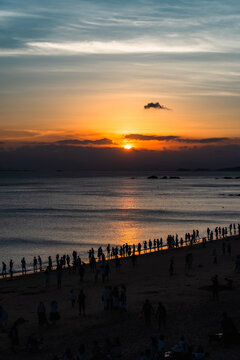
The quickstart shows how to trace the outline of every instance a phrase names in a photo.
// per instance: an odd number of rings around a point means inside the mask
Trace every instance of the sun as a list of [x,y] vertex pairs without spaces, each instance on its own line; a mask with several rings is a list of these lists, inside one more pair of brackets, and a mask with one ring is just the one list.
[[124,144],[124,149],[129,150],[133,147],[132,146],[131,144],[126,144],[125,146]]

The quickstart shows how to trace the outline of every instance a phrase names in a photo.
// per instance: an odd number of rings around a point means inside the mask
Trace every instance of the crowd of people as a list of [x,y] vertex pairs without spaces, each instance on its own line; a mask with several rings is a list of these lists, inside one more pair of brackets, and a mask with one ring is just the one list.
[[[142,243],[134,244],[130,245],[127,243],[120,246],[112,246],[108,243],[105,253],[101,245],[96,252],[92,247],[88,252],[88,258],[91,268],[96,269],[96,261],[101,261],[104,263],[106,259],[112,259],[128,257],[133,257],[133,263],[134,263],[137,255],[139,255],[154,251],[159,251],[187,246],[192,246],[198,243],[202,243],[204,247],[207,241],[211,241],[215,239],[231,237],[236,235],[240,236],[240,224],[231,224],[227,227],[216,227],[214,231],[207,227],[207,236],[201,238],[199,234],[199,230],[195,229],[190,233],[186,233],[184,237],[179,238],[178,234],[174,235],[168,235],[165,243],[162,238],[153,239],[146,240]],[[84,268],[80,266],[84,263],[74,250],[71,257],[68,253],[62,256],[56,255],[56,261],[54,262],[51,256],[48,256],[46,269],[49,271],[56,267],[59,271],[59,278],[61,278],[61,269],[66,267],[74,272],[80,267],[84,277]],[[2,277],[7,279],[8,275],[12,280],[14,272],[14,264],[12,259],[10,259],[8,271],[7,269],[7,265],[3,260],[2,265]],[[34,257],[31,265],[28,266],[34,270],[32,272],[43,271],[43,262],[41,256],[39,255]],[[21,269],[22,275],[26,275],[27,271],[27,266],[25,258],[24,256],[21,260]],[[229,248],[226,249],[229,253]]]
[[[95,284],[101,282],[103,287],[101,297],[104,312],[117,311],[121,314],[127,314],[127,290],[125,284],[117,284],[111,285],[109,281],[111,272],[110,259],[112,259],[111,267],[115,265],[117,271],[121,266],[122,258],[131,256],[133,266],[135,266],[137,256],[145,252],[160,251],[163,247],[162,240],[155,239],[136,246],[125,244],[119,247],[113,247],[107,246],[105,255],[101,246],[95,253],[93,247],[89,252],[89,271]],[[72,257],[66,255],[60,256],[56,254],[56,266],[53,265],[53,259],[49,255],[47,267],[43,269],[41,256],[33,257],[33,266],[34,272],[43,271],[45,279],[45,287],[49,286],[52,274],[56,273],[56,287],[61,290],[64,269],[70,273],[79,275],[80,290],[77,294],[73,288],[69,292],[69,302],[72,309],[76,309],[80,317],[87,317],[88,298],[82,286],[85,277],[86,263],[82,261],[77,252],[73,250]],[[158,338],[152,338],[150,347],[145,349],[139,356],[139,360],[160,360],[167,357],[173,359],[190,359],[205,358],[206,354],[200,346],[195,350],[187,344],[183,337],[167,352],[163,334]],[[54,360],[60,359],[67,360],[81,360],[116,359],[122,357],[122,348],[120,338],[106,339],[106,344],[101,346],[95,340],[92,351],[88,352],[84,344],[80,345],[77,354],[73,354],[71,349],[67,348],[65,354],[59,358],[55,356]],[[149,299],[146,299],[139,314],[139,318],[143,318],[146,327],[150,327],[153,321],[157,322],[159,333],[165,332],[167,328],[167,309],[160,301],[155,310]],[[47,327],[54,326],[62,318],[57,301],[54,299],[47,305],[41,300],[37,307],[37,314],[39,327]],[[186,245],[190,246],[200,241],[198,229],[186,234],[184,242],[182,238],[178,239],[178,235],[167,237],[167,249],[180,247]],[[229,229],[219,227],[215,229],[216,239],[223,235],[222,250],[222,255],[231,255],[231,244],[226,236],[236,234],[237,228],[239,233],[240,228],[230,224]],[[238,332],[231,319],[225,314],[222,323],[224,343],[239,339]],[[13,351],[19,344],[19,327],[27,321],[22,318],[18,318],[11,327],[9,334]],[[44,338],[30,335],[27,342],[27,350],[31,352],[40,351],[44,345]],[[0,304],[0,328],[4,330],[8,325],[8,311]],[[216,275],[211,278],[212,284],[213,299],[218,301],[219,291],[219,283],[218,276]],[[185,270],[186,274],[192,269],[193,255],[190,249],[185,256]],[[171,277],[174,273],[174,258],[170,258],[169,271]],[[27,273],[25,257],[21,261],[23,275]],[[206,241],[213,241],[213,232],[208,229]],[[240,272],[240,254],[236,261],[235,272]],[[13,261],[10,260],[9,269],[10,277],[13,278]],[[217,251],[213,249],[213,263],[217,264]],[[6,277],[6,264],[3,263],[3,277]]]

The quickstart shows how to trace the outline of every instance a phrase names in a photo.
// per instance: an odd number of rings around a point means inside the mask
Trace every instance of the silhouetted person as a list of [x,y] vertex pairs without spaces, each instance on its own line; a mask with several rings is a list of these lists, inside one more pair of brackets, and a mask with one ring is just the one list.
[[68,347],[65,352],[63,359],[64,360],[74,360],[74,355],[73,357],[72,352],[70,348]]
[[83,282],[85,273],[85,269],[83,264],[82,264],[79,266],[79,270],[80,282]]
[[22,275],[26,275],[26,262],[24,256],[21,261],[22,273]]
[[239,334],[237,329],[233,322],[233,320],[228,316],[226,312],[224,312],[223,315],[222,323],[223,337],[224,344],[227,345],[234,344],[238,344],[239,342]]
[[83,291],[82,289],[81,289],[78,296],[79,313],[80,317],[83,314],[85,317],[85,304],[86,296]]
[[166,310],[163,304],[161,303],[163,302],[159,302],[158,305],[156,313],[156,315],[158,323],[159,330],[161,330],[162,326],[165,330],[166,328]]
[[15,347],[19,345],[19,336],[18,325],[18,321],[15,321],[9,332],[9,335],[11,343],[11,347],[13,351],[15,351]]
[[143,305],[142,311],[144,316],[145,322],[146,325],[149,326],[151,325],[151,319],[152,315],[154,312],[153,308],[149,300],[150,299],[146,299]]
[[13,279],[13,260],[11,259],[9,263],[9,268],[10,278]]
[[57,278],[57,288],[59,289],[61,288],[62,280],[62,269],[60,265],[58,265],[56,270]]
[[38,256],[38,262],[40,271],[42,271],[42,260],[40,256]]
[[60,319],[60,315],[58,311],[58,303],[56,301],[52,301],[50,305],[50,313],[49,317],[50,321],[54,324],[56,323],[56,321]]
[[44,304],[41,300],[40,302],[37,309],[38,318],[38,322],[40,326],[44,326],[42,325],[48,324],[46,313],[46,309]]
[[37,259],[34,255],[33,264],[33,268],[34,272],[37,272]]
[[0,305],[0,330],[5,329],[7,327],[8,319],[8,312],[3,308],[4,307]]
[[7,266],[5,262],[2,262],[2,274],[3,278],[6,278],[7,276]]
[[69,295],[72,307],[72,309],[75,305],[76,300],[76,296],[73,290],[73,288],[70,292],[70,295]]

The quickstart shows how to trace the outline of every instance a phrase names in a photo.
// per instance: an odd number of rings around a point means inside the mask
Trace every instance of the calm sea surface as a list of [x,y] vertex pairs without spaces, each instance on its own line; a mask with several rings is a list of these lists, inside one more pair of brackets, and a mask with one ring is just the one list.
[[[199,229],[201,235],[205,235],[207,226],[213,229],[218,225],[227,225],[232,222],[240,223],[240,179],[234,178],[240,174],[207,173],[203,176],[187,173],[181,174],[157,173],[158,176],[169,175],[182,177],[178,179],[159,179],[153,180],[147,179],[147,172],[141,175],[123,174],[119,175],[97,176],[66,177],[62,174],[52,177],[29,175],[14,175],[1,174],[0,181],[0,260],[8,262],[11,257],[14,262],[14,270],[20,269],[20,260],[24,255],[28,263],[32,261],[33,255],[41,255],[44,261],[51,255],[71,253],[75,248],[83,258],[87,258],[87,250],[91,247],[105,246],[107,244],[135,243],[153,238],[165,237],[169,234],[177,234],[181,236],[193,229]],[[223,179],[232,175],[233,179]]]

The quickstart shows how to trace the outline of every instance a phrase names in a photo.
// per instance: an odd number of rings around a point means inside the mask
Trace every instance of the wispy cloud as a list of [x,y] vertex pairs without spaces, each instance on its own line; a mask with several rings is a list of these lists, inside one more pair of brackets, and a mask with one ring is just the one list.
[[173,141],[179,139],[179,136],[174,136],[176,135],[170,136],[162,136],[152,135],[134,134],[129,134],[124,137],[127,139],[135,140],[146,141]]
[[234,140],[234,141],[237,139],[232,139],[227,137],[223,137],[203,138],[183,138],[179,136],[175,135],[164,136],[154,135],[133,134],[124,135],[126,139],[128,139],[142,141],[164,141],[171,142],[169,141],[176,142],[190,144],[206,144],[217,143]]
[[158,42],[152,39],[132,39],[131,41],[127,40],[101,41],[89,41],[73,42],[69,41],[57,42],[42,42],[38,41],[32,42],[26,42],[21,48],[7,49],[0,49],[0,56],[23,55],[64,55],[109,54],[124,54],[171,53],[190,53],[215,52],[220,51],[212,44],[197,42],[194,44],[170,44]]

